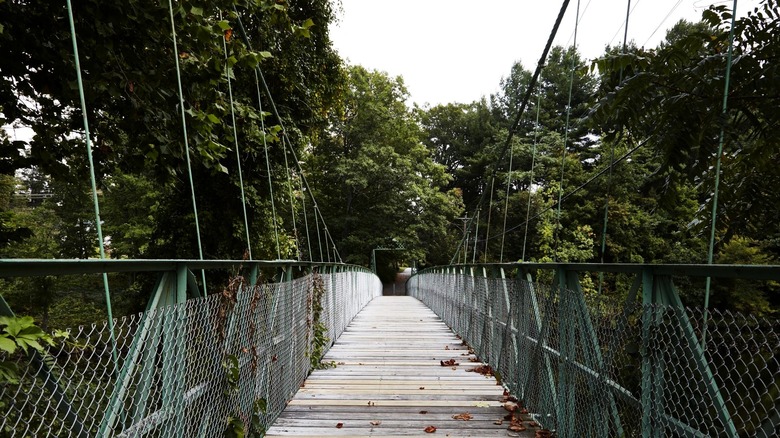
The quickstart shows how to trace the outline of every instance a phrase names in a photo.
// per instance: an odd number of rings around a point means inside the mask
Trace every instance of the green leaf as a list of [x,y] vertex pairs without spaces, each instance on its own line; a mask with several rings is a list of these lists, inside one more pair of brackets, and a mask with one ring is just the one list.
[[12,340],[5,337],[0,337],[0,350],[7,352],[8,354],[12,354],[16,351],[17,347],[16,343]]
[[18,338],[16,341],[19,346],[26,352],[27,352],[28,347],[31,347],[39,352],[43,350],[43,348],[35,339]]
[[207,117],[210,122],[215,123],[215,124],[220,122],[219,118],[213,114],[208,114]]
[[224,31],[231,29],[231,27],[227,20],[222,20],[217,23],[217,25]]
[[257,54],[262,58],[272,58],[273,56],[270,52],[266,51],[261,51]]
[[[1,23],[0,25],[0,34],[2,34],[4,30],[4,27]],[[2,3],[1,1],[0,3]]]
[[17,384],[19,383],[18,377],[19,377],[18,367],[14,363],[8,362],[0,362],[0,383],[4,383]]
[[305,29],[309,29],[310,27],[314,26],[314,21],[310,18],[306,20],[305,20],[301,27]]
[[201,16],[203,16],[203,9],[199,7],[193,6],[191,9],[191,13],[194,15]]

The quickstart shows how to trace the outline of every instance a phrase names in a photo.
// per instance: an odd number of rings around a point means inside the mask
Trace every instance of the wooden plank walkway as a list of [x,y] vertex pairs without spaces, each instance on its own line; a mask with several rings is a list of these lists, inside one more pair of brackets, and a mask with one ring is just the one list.
[[[335,361],[336,368],[314,371],[265,436],[271,437],[290,436],[302,437],[463,436],[488,437],[495,436],[535,436],[532,428],[520,433],[507,430],[510,423],[505,417],[503,388],[491,377],[468,371],[482,365],[468,349],[431,310],[415,298],[402,296],[385,296],[374,299],[353,321],[324,358],[324,362]],[[443,366],[440,362],[452,359],[459,365]],[[436,428],[435,432],[425,432],[430,425]]]

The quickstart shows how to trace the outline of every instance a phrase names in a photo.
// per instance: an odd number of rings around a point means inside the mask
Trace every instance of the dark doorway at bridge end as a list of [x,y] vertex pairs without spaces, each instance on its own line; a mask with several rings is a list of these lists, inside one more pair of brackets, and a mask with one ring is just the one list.
[[383,283],[383,296],[399,296],[406,295],[405,285],[410,276],[411,276],[412,270],[411,268],[406,268],[402,271],[397,273],[394,282],[389,282]]

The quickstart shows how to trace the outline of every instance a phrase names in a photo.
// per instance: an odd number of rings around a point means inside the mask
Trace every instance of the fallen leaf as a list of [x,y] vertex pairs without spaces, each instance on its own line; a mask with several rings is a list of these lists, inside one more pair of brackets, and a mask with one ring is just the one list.
[[492,423],[497,425],[501,425],[503,424],[503,420],[499,419],[500,420],[496,420]]
[[519,406],[515,403],[510,401],[508,401],[503,404],[504,409],[510,412],[513,412],[517,410]]
[[429,412],[425,410],[422,410],[418,412],[421,414],[426,414]]
[[432,433],[436,432],[436,427],[432,426],[428,426],[423,430],[427,433]]
[[540,429],[535,432],[535,438],[548,438],[552,437],[552,432],[548,430],[544,429]]
[[456,362],[455,359],[450,359],[445,361],[443,360],[440,361],[441,366],[456,366],[460,364]]
[[483,375],[490,376],[494,375],[494,373],[492,369],[489,365],[480,365],[466,370],[469,372],[474,372],[479,373]]
[[420,390],[424,390],[426,388],[424,387],[419,387]]
[[450,349],[449,345],[445,345],[445,350],[450,350]]
[[521,432],[527,430],[524,426],[516,424],[515,424],[508,426],[508,430],[510,430],[516,432]]
[[539,427],[539,424],[537,422],[533,421],[532,421],[527,424],[531,427]]
[[486,402],[478,402],[473,405],[476,407],[483,407],[488,408],[490,407],[490,403]]
[[336,428],[340,428],[339,429],[343,427],[343,423],[340,422],[336,424]]
[[473,417],[472,415],[466,412],[466,413],[457,414],[452,416],[452,418],[456,420],[460,420],[467,421],[472,419]]
[[377,426],[381,424],[381,421],[372,421],[369,423],[373,426]]

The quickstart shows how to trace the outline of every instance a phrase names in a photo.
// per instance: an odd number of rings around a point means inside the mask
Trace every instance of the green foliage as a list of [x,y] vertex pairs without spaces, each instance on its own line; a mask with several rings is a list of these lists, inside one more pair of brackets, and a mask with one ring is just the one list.
[[330,345],[331,339],[326,336],[327,332],[327,328],[321,321],[321,315],[323,310],[322,301],[325,290],[324,283],[320,275],[316,273],[312,275],[312,285],[309,293],[308,302],[308,308],[311,313],[307,319],[307,324],[310,330],[310,342],[311,348],[308,354],[310,362],[310,369],[312,370],[332,368],[336,366],[335,362],[322,362],[322,358]]
[[[242,168],[265,168],[265,144],[270,142],[271,183],[278,194],[285,177],[283,149],[274,146],[281,123],[299,128],[289,131],[299,156],[306,137],[322,124],[336,94],[340,63],[330,44],[327,25],[335,18],[329,0],[276,2],[267,0],[238,4],[220,0],[174,5],[174,21],[180,52],[173,54],[168,4],[133,1],[107,5],[93,0],[73,4],[98,182],[106,230],[114,257],[196,258],[195,232],[182,143],[181,110],[186,117],[205,253],[211,258],[240,258],[246,247],[238,174],[226,77],[231,77]],[[3,151],[2,174],[32,168],[49,180],[55,193],[60,232],[57,253],[33,255],[40,257],[91,257],[96,249],[84,140],[72,134],[82,129],[68,21],[64,3],[52,6],[45,2],[0,2],[0,15],[4,30],[0,35],[0,66],[4,79],[0,85],[0,124],[14,123],[30,127],[36,135],[29,141],[11,142],[3,132],[0,142]],[[246,171],[245,179],[250,228],[256,258],[277,258],[275,246],[265,243],[275,235],[266,208],[269,203],[268,175]],[[283,121],[260,110],[254,68],[262,62],[264,78],[282,113]],[[24,239],[25,227],[3,228],[14,220],[11,214],[0,207],[0,245],[6,230],[11,242]],[[292,221],[280,222],[284,258],[296,253]],[[177,55],[181,65],[185,106],[180,109],[174,60]],[[27,28],[47,29],[24,37]],[[291,213],[284,206],[278,213],[289,219]],[[240,29],[243,22],[251,48]],[[260,96],[268,108],[268,95]],[[285,205],[280,196],[276,206]]]
[[427,248],[448,247],[450,236],[447,232],[448,223],[459,214],[459,201],[454,193],[441,193],[449,179],[443,166],[433,163],[429,151],[421,142],[421,133],[416,114],[405,105],[408,94],[402,80],[356,66],[347,67],[341,106],[331,114],[330,126],[320,133],[306,162],[310,163],[312,184],[323,214],[328,218],[330,230],[345,261],[367,265],[373,248],[403,246],[407,251],[383,255],[383,260],[392,265],[404,258],[423,261],[433,255]]
[[42,353],[44,352],[44,345],[54,345],[54,338],[46,333],[34,323],[33,317],[28,316],[16,317],[0,316],[0,351],[6,359],[0,361],[0,383],[5,383],[18,384],[19,380],[19,371],[12,357],[19,352],[27,354],[32,350]]
[[596,61],[601,77],[601,101],[591,109],[593,120],[604,128],[607,138],[630,136],[646,140],[659,157],[660,176],[649,183],[660,196],[682,185],[696,186],[695,196],[700,205],[691,222],[695,231],[704,234],[710,222],[715,176],[713,172],[722,128],[724,136],[718,222],[717,227],[726,242],[738,234],[758,239],[777,232],[777,208],[777,192],[766,188],[777,185],[779,175],[775,167],[780,149],[778,133],[780,121],[776,107],[778,87],[776,62],[780,48],[776,43],[780,28],[777,20],[766,18],[780,15],[780,6],[775,0],[764,0],[756,8],[737,20],[734,29],[734,52],[727,114],[722,115],[726,60],[731,13],[725,5],[714,6],[704,12],[701,23],[680,22],[668,33],[666,41],[656,49],[631,48],[624,56],[613,51]]
[[[736,279],[718,279],[713,282],[713,289],[710,303],[715,307],[723,309],[729,309],[751,314],[757,317],[765,316],[776,312],[772,306],[772,302],[776,303],[780,292],[780,284],[774,281],[765,282]],[[765,252],[755,240],[736,235],[722,247],[717,257],[717,263],[724,264],[749,265],[762,265],[777,264],[777,259]]]

